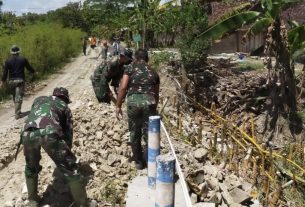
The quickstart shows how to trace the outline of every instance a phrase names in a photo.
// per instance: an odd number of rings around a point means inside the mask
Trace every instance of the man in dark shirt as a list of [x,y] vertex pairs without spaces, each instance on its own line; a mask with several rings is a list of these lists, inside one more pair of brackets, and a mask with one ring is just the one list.
[[13,96],[13,100],[15,104],[15,118],[17,119],[21,118],[22,113],[21,112],[21,107],[23,99],[24,93],[25,79],[25,75],[24,68],[27,68],[34,76],[34,70],[31,66],[26,58],[19,56],[20,51],[21,51],[19,47],[15,45],[13,45],[10,52],[12,56],[8,58],[5,62],[3,73],[2,80],[0,83],[0,89],[5,81],[8,79],[8,84],[10,91],[11,92]]

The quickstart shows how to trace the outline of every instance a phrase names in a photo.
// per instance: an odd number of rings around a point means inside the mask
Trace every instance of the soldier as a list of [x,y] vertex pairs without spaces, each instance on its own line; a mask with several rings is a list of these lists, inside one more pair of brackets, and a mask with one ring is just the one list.
[[109,83],[111,80],[111,86],[115,87],[114,88],[115,93],[116,92],[119,85],[120,79],[122,78],[124,71],[124,65],[129,65],[132,61],[132,56],[133,52],[129,49],[124,49],[126,50],[122,53],[121,53],[119,57],[115,57],[111,60],[107,62],[104,62],[95,69],[94,73],[91,77],[92,84],[94,89],[94,91],[99,102],[111,103],[109,102],[112,101],[114,102],[112,103],[116,103],[116,100],[114,96],[109,87]]
[[4,82],[6,82],[6,81],[8,77],[8,85],[11,93],[12,93],[15,106],[15,118],[18,119],[22,117],[21,108],[21,107],[23,100],[24,93],[25,79],[25,75],[24,68],[27,68],[29,71],[34,77],[34,70],[31,66],[26,58],[19,56],[19,54],[21,51],[19,47],[15,45],[13,45],[10,52],[12,56],[5,61],[4,69],[3,73],[2,80],[0,83],[0,88],[2,87]]
[[[149,116],[157,115],[157,110],[156,110],[159,99],[159,87],[160,81],[159,76],[148,64],[148,52],[143,49],[139,49],[135,54],[136,61],[133,64],[126,67],[124,73],[120,86],[116,107],[116,114],[119,119],[120,113],[122,116],[122,112],[121,108],[123,100],[127,92],[127,106],[128,122],[130,134],[130,138],[133,155],[135,161],[135,165],[137,169],[143,169],[147,160],[147,142],[148,124]],[[141,137],[143,136],[145,142],[144,153],[141,144]],[[143,153],[145,158],[143,160]]]
[[33,206],[37,206],[40,199],[37,193],[38,179],[38,175],[42,168],[39,164],[41,157],[41,147],[44,149],[57,166],[59,170],[63,173],[64,177],[68,184],[75,202],[79,206],[85,207],[89,206],[85,188],[81,181],[81,176],[79,172],[79,165],[75,156],[71,151],[73,134],[72,115],[68,105],[70,103],[69,94],[67,89],[61,87],[54,89],[53,96],[42,96],[35,99],[31,109],[31,111],[25,123],[25,125],[21,133],[21,142],[24,146],[24,154],[26,162],[25,171],[25,175],[28,192],[28,199]]

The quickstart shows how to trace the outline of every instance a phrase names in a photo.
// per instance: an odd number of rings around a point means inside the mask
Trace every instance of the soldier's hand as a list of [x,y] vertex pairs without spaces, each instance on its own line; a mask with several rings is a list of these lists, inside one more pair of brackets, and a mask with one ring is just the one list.
[[3,85],[3,83],[4,82],[0,81],[0,89],[2,89]]
[[116,107],[116,116],[119,121],[120,119],[120,114],[122,119],[123,118],[122,109],[118,107]]

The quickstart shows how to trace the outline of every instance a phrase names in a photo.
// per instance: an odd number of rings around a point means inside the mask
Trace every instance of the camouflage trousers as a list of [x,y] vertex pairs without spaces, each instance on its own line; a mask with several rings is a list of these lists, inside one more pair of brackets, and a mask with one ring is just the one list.
[[30,178],[38,175],[42,168],[39,163],[41,159],[41,148],[43,148],[50,157],[55,163],[57,167],[63,174],[67,182],[71,182],[75,180],[80,180],[79,167],[76,158],[69,147],[65,141],[61,139],[55,134],[51,134],[45,135],[45,129],[35,129],[31,131],[25,131],[21,133],[22,144],[24,145],[24,154],[26,162],[25,171],[25,176]]
[[24,80],[20,79],[16,79],[18,80],[9,80],[8,84],[10,93],[13,95],[13,100],[15,104],[15,114],[17,115],[21,114],[21,107],[23,100],[24,93],[25,87]]
[[152,116],[157,115],[156,104],[152,104],[152,102],[143,98],[141,98],[141,96],[132,95],[127,97],[127,106],[128,122],[130,134],[130,142],[133,144],[140,144],[141,142],[142,136],[147,146],[148,129],[148,126],[149,116]]
[[103,78],[101,79],[96,79],[92,77],[91,78],[92,84],[96,97],[97,98],[99,102],[108,103],[110,103],[110,91],[109,86],[107,80]]

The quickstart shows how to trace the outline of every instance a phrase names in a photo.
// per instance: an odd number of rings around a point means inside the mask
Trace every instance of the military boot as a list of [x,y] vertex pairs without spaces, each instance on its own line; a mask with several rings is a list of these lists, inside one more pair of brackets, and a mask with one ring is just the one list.
[[135,165],[136,169],[141,170],[144,168],[144,167],[142,148],[141,144],[137,143],[132,143],[131,145],[133,156],[135,161]]
[[70,188],[71,193],[76,204],[80,207],[90,207],[87,197],[87,194],[85,188],[81,182],[81,179],[77,180],[74,180],[69,182],[68,184]]
[[33,176],[35,177],[26,177],[26,184],[28,192],[28,194],[29,206],[34,207],[38,206],[38,205],[40,201],[40,197],[38,195],[38,189],[37,191],[38,185],[38,176]]
[[17,119],[21,118],[22,113],[21,112],[21,108],[22,102],[15,102],[15,119]]

